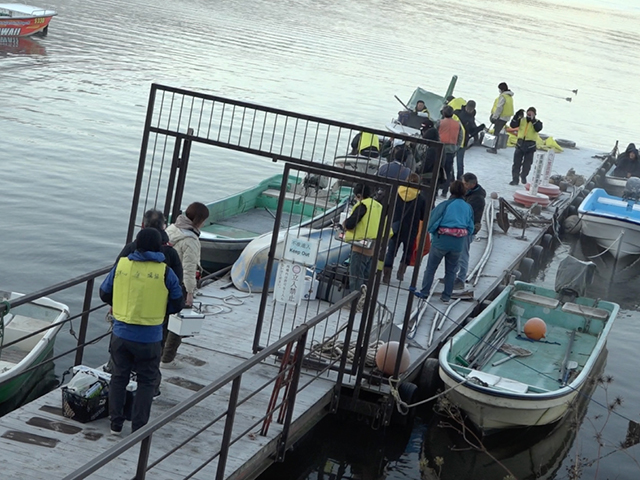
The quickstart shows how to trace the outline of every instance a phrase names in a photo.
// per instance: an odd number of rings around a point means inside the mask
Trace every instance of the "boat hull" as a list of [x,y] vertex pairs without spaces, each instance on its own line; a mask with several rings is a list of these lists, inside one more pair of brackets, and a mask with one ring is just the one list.
[[[538,399],[503,398],[477,391],[464,385],[449,392],[449,399],[466,412],[470,420],[486,434],[505,429],[548,425],[556,422],[562,418],[577,395],[577,391],[571,390],[566,394],[556,398]],[[440,368],[440,375],[447,388],[455,387],[459,382],[449,376],[444,370]]]
[[22,18],[17,17],[5,18],[0,18],[0,36],[7,37],[27,37],[44,31],[48,26],[53,16],[40,16],[42,17]]
[[606,193],[603,189],[597,188],[592,190],[582,202],[578,209],[582,224],[581,231],[583,235],[593,238],[601,247],[607,249],[616,258],[622,258],[629,255],[640,255],[640,205]]

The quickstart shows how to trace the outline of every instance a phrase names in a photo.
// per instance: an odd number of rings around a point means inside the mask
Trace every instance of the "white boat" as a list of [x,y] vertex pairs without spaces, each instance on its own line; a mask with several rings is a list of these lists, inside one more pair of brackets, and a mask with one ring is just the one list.
[[[44,297],[11,309],[2,319],[3,328],[0,345],[0,406],[6,402],[14,401],[16,396],[25,396],[30,388],[37,380],[37,369],[24,373],[28,369],[40,363],[52,354],[56,335],[62,326],[62,322],[69,317],[69,308],[65,305]],[[0,292],[0,300],[9,301],[17,299],[24,295],[13,292]],[[32,336],[29,334],[44,329],[49,328]],[[7,345],[16,341],[14,345]]]
[[587,196],[578,208],[578,213],[581,218],[581,234],[594,239],[598,245],[610,252],[615,258],[622,258],[629,255],[640,255],[640,205],[633,200],[626,200],[621,197],[610,195],[603,189],[595,188]]
[[[466,413],[469,419],[485,434],[504,429],[548,425],[562,418],[587,381],[600,355],[605,348],[607,338],[619,308],[617,304],[582,297],[561,301],[555,291],[517,281],[514,286],[509,286],[480,314],[443,346],[439,354],[440,375],[449,391],[447,397]],[[543,341],[534,341],[519,332],[518,324],[532,317],[542,318],[546,323],[546,336]]]

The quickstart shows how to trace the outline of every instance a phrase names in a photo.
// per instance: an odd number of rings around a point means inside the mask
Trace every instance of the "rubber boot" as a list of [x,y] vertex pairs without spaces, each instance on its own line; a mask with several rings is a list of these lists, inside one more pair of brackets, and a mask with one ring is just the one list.
[[403,263],[400,263],[397,273],[397,278],[399,281],[403,281],[405,272],[406,272],[407,265]]
[[392,267],[385,267],[383,268],[383,272],[382,283],[385,284],[389,284],[392,272]]

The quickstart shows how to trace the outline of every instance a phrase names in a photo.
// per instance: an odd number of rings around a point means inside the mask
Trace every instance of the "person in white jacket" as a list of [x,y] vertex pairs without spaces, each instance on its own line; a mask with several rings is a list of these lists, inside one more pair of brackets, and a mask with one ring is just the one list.
[[[182,263],[183,271],[183,281],[186,294],[185,307],[190,308],[193,304],[194,296],[197,285],[197,273],[200,266],[201,248],[199,238],[201,228],[209,216],[209,211],[206,205],[198,202],[194,202],[188,206],[184,214],[178,216],[175,223],[166,228],[166,232],[173,247],[177,252]],[[169,331],[164,345],[160,367],[168,369],[182,368],[180,363],[175,360],[178,348],[181,343],[181,337]]]

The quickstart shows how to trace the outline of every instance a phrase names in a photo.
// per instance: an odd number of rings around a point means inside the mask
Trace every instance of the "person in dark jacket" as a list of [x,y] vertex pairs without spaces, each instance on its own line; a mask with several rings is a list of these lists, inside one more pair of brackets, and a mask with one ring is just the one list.
[[472,173],[468,172],[463,175],[463,181],[466,191],[464,199],[471,207],[473,211],[474,221],[474,227],[473,234],[465,237],[465,243],[458,261],[457,277],[454,283],[454,289],[464,289],[468,270],[470,246],[474,240],[476,234],[481,230],[482,217],[485,206],[486,191],[478,184],[477,176]]
[[640,177],[640,160],[638,156],[638,150],[634,143],[630,143],[624,153],[618,156],[616,163],[616,167],[613,172],[613,176],[623,178]]
[[[143,217],[143,227],[156,229],[160,233],[162,242],[161,251],[165,257],[164,263],[171,268],[176,275],[183,290],[183,295],[187,295],[183,283],[183,269],[179,254],[177,252],[169,241],[169,237],[165,231],[166,225],[166,221],[163,212],[153,209],[146,211]],[[126,257],[135,252],[137,245],[136,239],[125,246],[116,259],[116,265],[120,258]],[[168,327],[168,314],[163,324],[162,346],[164,347],[169,334]],[[106,370],[110,372],[113,366],[111,358],[107,365]],[[162,379],[160,375],[158,381],[158,386],[156,390],[156,395],[160,395],[159,385]]]
[[411,173],[411,170],[404,163],[408,156],[407,148],[403,145],[401,146],[397,146],[392,149],[389,159],[390,161],[380,167],[377,173],[378,176],[406,181]]
[[[414,244],[418,232],[419,222],[423,219],[426,208],[426,202],[419,189],[405,186],[399,186],[392,223],[393,236],[390,238],[384,262],[382,283],[389,284],[394,260],[402,244],[403,251],[396,278],[402,282],[407,267],[410,262]],[[420,176],[413,172],[408,179],[409,183],[420,184]]]
[[136,250],[127,257],[119,259],[99,288],[100,298],[106,303],[113,306],[113,327],[110,344],[113,367],[109,389],[109,411],[111,419],[111,433],[117,435],[121,433],[125,419],[124,412],[126,389],[132,370],[137,374],[137,388],[132,411],[132,431],[136,431],[148,422],[153,397],[156,391],[160,371],[159,367],[162,351],[162,327],[166,314],[180,312],[183,302],[183,296],[177,276],[164,262],[164,256],[161,252],[161,235],[155,228],[143,228],[136,237]]
[[[422,184],[430,184],[431,179],[434,166],[437,160],[437,151],[435,147],[422,144],[418,144],[415,148],[415,156],[417,163],[417,172],[421,177]],[[421,130],[421,137],[426,140],[430,140],[436,142],[440,141],[438,130],[435,126],[434,122],[430,120],[425,120],[422,125]],[[442,184],[445,180],[445,174],[441,164],[438,184]]]
[[470,100],[459,109],[454,111],[454,118],[457,118],[463,128],[463,137],[462,142],[456,153],[456,163],[457,167],[456,176],[456,180],[461,180],[464,172],[464,155],[469,146],[469,142],[471,138],[475,138],[480,131],[484,130],[485,125],[477,126],[475,122],[476,109],[476,103],[474,100]]
[[444,290],[440,298],[443,303],[450,303],[456,272],[457,263],[465,242],[465,236],[472,235],[474,228],[473,209],[464,199],[465,189],[463,182],[456,180],[450,184],[451,199],[441,203],[432,211],[427,228],[431,236],[431,245],[421,290],[415,294],[421,297],[427,297],[431,290],[435,274],[441,261],[445,259],[445,283]]
[[519,178],[524,185],[527,181],[527,176],[530,170],[536,148],[537,140],[539,137],[538,133],[542,130],[543,126],[542,122],[535,117],[537,113],[535,107],[529,107],[525,115],[524,110],[520,109],[514,116],[510,123],[511,128],[518,128],[517,141],[514,153],[512,172],[512,180],[509,185],[518,185]]

